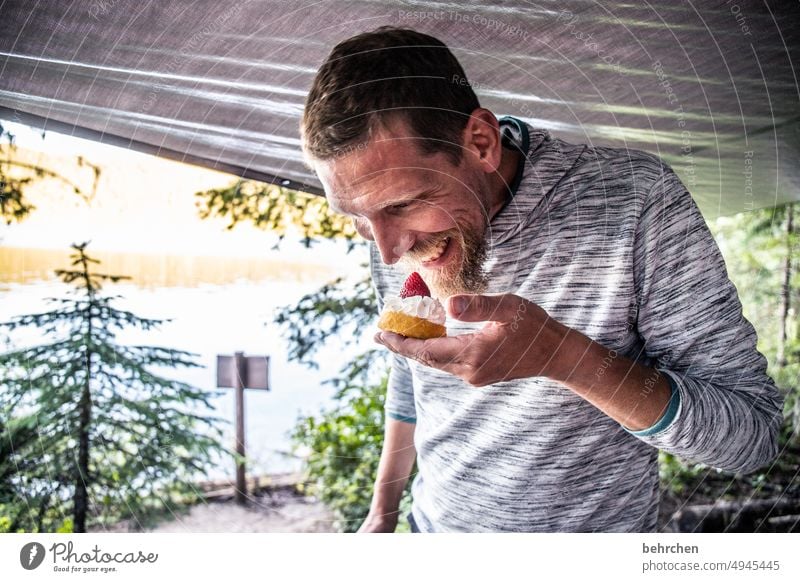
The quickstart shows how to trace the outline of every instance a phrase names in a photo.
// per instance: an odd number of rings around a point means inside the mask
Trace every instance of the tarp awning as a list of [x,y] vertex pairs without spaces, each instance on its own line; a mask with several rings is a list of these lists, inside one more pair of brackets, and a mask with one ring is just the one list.
[[644,149],[662,156],[682,177],[709,218],[800,198],[800,87],[795,69],[800,60],[800,9],[796,2],[653,0],[649,2],[511,1],[488,3],[402,2],[359,0],[305,2],[180,0],[165,2],[106,0],[31,3],[14,0],[0,4],[0,117],[226,170],[239,175],[319,193],[319,183],[302,161],[297,130],[304,99],[316,69],[336,42],[356,33],[388,24],[415,28],[443,39],[460,59],[483,104],[499,115],[512,114],[567,140]]

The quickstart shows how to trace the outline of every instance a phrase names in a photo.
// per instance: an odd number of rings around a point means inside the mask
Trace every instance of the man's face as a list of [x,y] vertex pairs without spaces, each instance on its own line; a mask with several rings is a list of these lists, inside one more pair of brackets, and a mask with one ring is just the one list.
[[487,221],[488,179],[467,151],[457,167],[444,153],[425,154],[418,150],[418,142],[401,121],[377,129],[368,143],[340,157],[313,164],[325,189],[328,202],[335,211],[352,216],[358,232],[366,239],[375,241],[385,264],[399,263],[409,271],[418,270],[436,295],[442,298],[458,293],[480,293],[485,289],[486,279],[483,269],[487,246],[485,236]]

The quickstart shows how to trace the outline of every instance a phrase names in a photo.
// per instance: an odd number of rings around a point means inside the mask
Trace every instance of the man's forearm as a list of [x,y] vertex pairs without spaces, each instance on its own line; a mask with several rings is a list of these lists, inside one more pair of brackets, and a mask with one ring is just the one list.
[[415,425],[410,423],[399,421],[387,417],[386,422],[384,443],[379,464],[370,512],[374,516],[389,516],[397,513],[402,494],[412,469],[416,456],[413,440]]
[[668,406],[671,390],[668,380],[655,369],[639,364],[608,349],[575,330],[570,330],[555,356],[550,377],[562,383],[624,426],[634,431],[648,428],[657,422]]

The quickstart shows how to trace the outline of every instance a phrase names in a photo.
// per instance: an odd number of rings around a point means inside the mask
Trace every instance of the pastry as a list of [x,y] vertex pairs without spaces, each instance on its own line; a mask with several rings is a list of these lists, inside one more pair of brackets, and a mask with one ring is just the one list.
[[445,312],[441,303],[431,296],[429,289],[420,275],[415,271],[406,280],[400,293],[399,297],[389,297],[386,301],[378,323],[380,329],[416,339],[428,339],[446,336],[445,319]]

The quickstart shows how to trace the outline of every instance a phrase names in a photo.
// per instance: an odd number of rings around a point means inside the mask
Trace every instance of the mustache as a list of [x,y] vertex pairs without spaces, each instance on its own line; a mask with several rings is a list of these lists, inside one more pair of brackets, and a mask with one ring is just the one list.
[[459,229],[454,228],[436,235],[423,241],[417,242],[406,254],[407,259],[418,260],[431,254],[439,245],[443,241],[449,238],[453,241],[459,240]]
[[403,255],[400,262],[404,269],[410,271],[423,269],[422,260],[432,254],[443,240],[450,238],[450,244],[459,246],[461,250],[461,264],[455,264],[444,270],[434,270],[425,274],[431,293],[438,298],[445,298],[458,293],[483,293],[488,287],[488,277],[484,269],[488,253],[488,242],[484,236],[465,227],[456,227],[447,231],[441,232],[417,243]]

